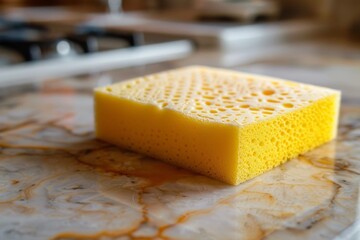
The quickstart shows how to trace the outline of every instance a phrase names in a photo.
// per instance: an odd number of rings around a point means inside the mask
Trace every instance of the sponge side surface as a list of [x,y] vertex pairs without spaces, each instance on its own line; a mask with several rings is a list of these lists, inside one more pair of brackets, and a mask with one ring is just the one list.
[[183,114],[168,109],[162,110],[155,106],[138,103],[100,92],[95,92],[96,128],[96,137],[134,151],[140,152],[153,157],[197,172],[231,184],[235,184],[238,177],[238,168],[239,130],[236,126],[215,123],[191,118]]
[[327,97],[317,101],[308,106],[277,117],[256,123],[250,124],[240,130],[240,143],[238,172],[238,176],[236,184],[243,182],[269,170],[279,165],[287,160],[312,149],[336,137],[337,131],[337,126],[340,97],[339,93],[336,93]]

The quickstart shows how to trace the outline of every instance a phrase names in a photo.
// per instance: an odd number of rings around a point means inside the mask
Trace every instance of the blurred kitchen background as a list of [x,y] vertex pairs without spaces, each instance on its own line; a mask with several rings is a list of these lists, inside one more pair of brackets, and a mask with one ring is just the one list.
[[[359,80],[360,72],[360,1],[356,0],[76,0],[0,0],[0,86],[11,86],[39,81],[43,79],[94,74],[105,71],[112,76],[111,82],[160,70],[192,64],[199,64],[222,67],[270,75],[347,90],[345,98],[357,97],[360,90]],[[345,89],[344,80],[349,83]]]
[[[0,150],[16,164],[28,162],[18,170],[8,160],[3,167],[17,175],[32,176],[31,169],[41,174],[38,179],[51,179],[55,190],[70,192],[70,188],[60,188],[53,178],[45,175],[47,170],[33,165],[37,162],[41,165],[41,156],[66,164],[78,154],[86,154],[104,145],[93,145],[93,88],[157,72],[189,65],[206,65],[271,76],[342,90],[342,122],[339,131],[339,139],[322,155],[313,154],[319,163],[311,162],[314,166],[325,169],[313,175],[324,182],[323,188],[329,186],[334,195],[319,205],[306,211],[304,219],[290,212],[291,219],[275,216],[285,221],[283,226],[297,238],[310,235],[312,231],[320,231],[318,237],[323,239],[336,233],[356,219],[355,223],[334,239],[360,239],[360,225],[356,178],[349,180],[344,173],[357,174],[356,169],[358,149],[355,144],[360,135],[359,111],[360,107],[360,0],[0,0],[0,124],[2,144]],[[57,220],[69,226],[70,221],[55,212],[59,205],[49,206],[52,200],[38,198],[29,200],[21,184],[14,186],[20,181],[6,178],[10,185],[21,196],[16,202],[21,212],[32,213],[31,206],[41,206],[46,202],[55,218],[48,223],[55,229],[61,228]],[[36,215],[28,215],[25,222],[16,222],[15,216],[1,231],[11,239],[18,239],[22,236],[45,236],[36,223]],[[77,204],[87,204],[89,190],[67,180],[63,182],[86,192],[85,202],[73,194]],[[85,230],[94,232],[100,225],[83,215]],[[349,212],[343,202],[347,200],[354,209],[354,215],[343,216]],[[152,226],[145,222],[145,232],[137,231],[132,236],[140,236],[149,230],[153,231]],[[126,201],[115,192],[107,191],[115,201]],[[332,219],[340,224],[327,225],[321,219]],[[38,194],[33,196],[48,196],[46,185]],[[72,202],[66,200],[66,213],[72,211]],[[281,171],[277,179],[284,183],[286,172]],[[120,186],[123,181],[114,179],[114,183],[109,189]],[[196,194],[197,190],[184,181],[185,186]],[[286,188],[279,184],[275,191],[285,192]],[[7,191],[5,182],[1,182],[2,192]],[[13,221],[20,230],[9,228]],[[259,227],[262,236],[269,232]],[[100,182],[102,178],[97,172],[95,176]],[[87,180],[80,171],[80,180]],[[193,202],[200,206],[196,201],[204,201],[196,197]],[[152,194],[146,194],[146,198],[151,199]],[[58,170],[51,170],[57,177]],[[71,226],[71,232],[79,225]],[[104,235],[107,240],[113,235]],[[333,230],[325,226],[336,226]],[[337,145],[340,150],[335,154]],[[41,215],[43,211],[35,210]],[[89,184],[84,182],[86,188]]]

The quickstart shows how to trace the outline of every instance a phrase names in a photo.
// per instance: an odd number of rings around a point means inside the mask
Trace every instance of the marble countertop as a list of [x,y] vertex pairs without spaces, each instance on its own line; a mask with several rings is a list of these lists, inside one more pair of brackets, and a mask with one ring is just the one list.
[[[0,94],[0,210],[0,239],[169,239],[333,239],[358,220],[360,167],[360,105],[355,95],[344,95],[340,118],[339,135],[337,139],[287,162],[271,171],[237,186],[231,186],[94,139],[93,129],[92,87],[150,72],[187,64],[193,59],[118,71],[103,73],[86,77],[47,80],[41,84],[21,90],[3,90]],[[267,73],[286,66],[289,72],[279,71],[275,73],[292,74],[287,61],[271,61],[265,59],[251,63],[231,67],[238,69],[242,68],[255,72]],[[292,60],[291,66],[309,72],[310,66]],[[321,68],[325,78],[331,62]],[[359,67],[357,57],[351,66],[357,71]],[[345,79],[338,79],[344,82],[341,87],[347,86]]]

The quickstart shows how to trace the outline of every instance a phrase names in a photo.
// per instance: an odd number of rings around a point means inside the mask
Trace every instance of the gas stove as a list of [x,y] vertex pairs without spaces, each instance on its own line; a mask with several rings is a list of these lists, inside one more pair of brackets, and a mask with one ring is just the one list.
[[135,12],[110,13],[84,13],[58,8],[30,8],[10,12],[2,15],[4,19],[0,28],[0,57],[6,60],[0,60],[0,79],[6,79],[8,83],[16,79],[27,79],[43,77],[47,74],[54,76],[68,76],[72,74],[82,74],[114,67],[118,68],[136,66],[184,57],[193,52],[195,46],[204,51],[231,52],[235,48],[245,49],[263,47],[270,48],[271,44],[304,37],[324,32],[327,27],[310,19],[306,20],[272,20],[261,22],[218,21],[212,16],[204,15],[202,9],[184,9]]
[[[142,33],[127,31],[112,31],[102,27],[92,26],[87,26],[75,21],[68,25],[67,19],[53,18],[48,23],[41,15],[36,19],[36,14],[32,14],[30,19],[26,14],[4,14],[0,21],[0,86],[10,85],[38,80],[48,76],[59,77],[102,71],[112,68],[120,68],[136,66],[182,58],[190,54],[193,50],[193,45],[189,40],[145,39]],[[54,14],[59,17],[59,14]]]
[[[0,48],[19,56],[18,61],[30,62],[33,61],[67,57],[76,55],[92,53],[106,50],[140,46],[143,44],[142,35],[138,33],[110,32],[101,28],[91,27],[79,27],[74,29],[71,33],[50,31],[47,27],[36,24],[29,24],[25,22],[13,21],[4,19],[0,19]],[[11,61],[2,62],[9,64]]]

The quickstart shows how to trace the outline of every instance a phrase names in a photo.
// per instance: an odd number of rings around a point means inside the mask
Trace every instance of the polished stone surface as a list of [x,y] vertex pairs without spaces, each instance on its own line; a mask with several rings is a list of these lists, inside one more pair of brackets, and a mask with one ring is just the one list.
[[[0,88],[0,239],[12,240],[23,239],[191,239],[272,239],[276,240],[309,239],[347,239],[348,233],[355,232],[360,228],[359,219],[360,139],[360,43],[335,42],[327,41],[313,41],[262,49],[242,50],[225,53],[208,51],[200,51],[186,59],[132,68],[114,70],[90,76],[73,79],[44,79],[31,85]],[[342,93],[342,107],[338,138],[279,167],[250,181],[234,187],[216,181],[110,145],[94,139],[91,90],[96,86],[190,64],[201,64],[226,67],[340,89]]]
[[258,177],[237,186],[230,186],[144,156],[118,148],[94,139],[91,88],[98,84],[108,83],[107,74],[83,79],[45,82],[34,90],[13,94],[0,101],[0,239],[190,239],[332,239],[358,219],[360,160],[360,106],[343,104],[338,138]]

